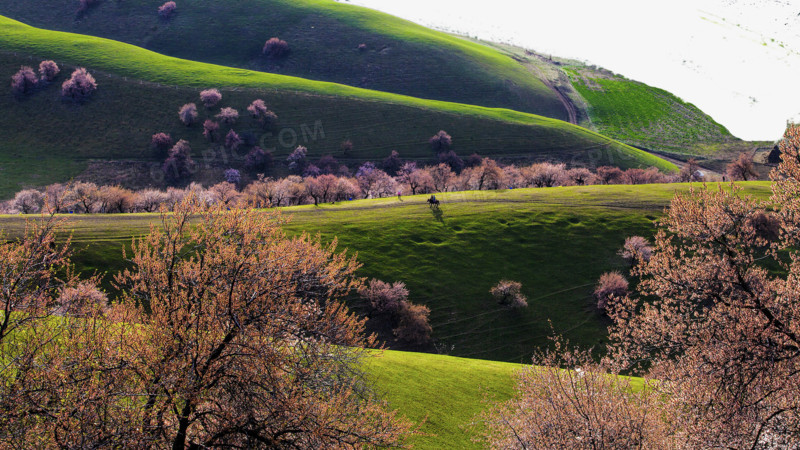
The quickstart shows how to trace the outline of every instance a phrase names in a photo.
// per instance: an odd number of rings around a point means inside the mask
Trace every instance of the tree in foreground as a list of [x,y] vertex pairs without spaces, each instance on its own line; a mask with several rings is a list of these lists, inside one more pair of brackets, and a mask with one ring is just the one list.
[[649,382],[638,388],[632,386],[631,378],[609,375],[606,368],[594,361],[590,353],[568,350],[564,342],[557,340],[552,351],[536,354],[533,365],[517,373],[516,393],[512,400],[494,405],[480,415],[475,424],[490,448],[523,449],[563,448],[592,449],[672,448],[671,429],[661,421],[665,406]]
[[[401,446],[410,426],[378,402],[362,382],[359,360],[373,340],[363,336],[363,324],[338,300],[360,284],[352,275],[359,265],[352,259],[308,236],[287,237],[280,228],[285,221],[279,215],[243,210],[207,209],[190,196],[177,206],[174,214],[162,214],[160,225],[132,244],[131,268],[115,277],[124,294],[110,309],[98,304],[100,298],[91,286],[79,285],[57,297],[39,278],[51,276],[63,247],[52,246],[52,237],[41,240],[34,233],[30,246],[9,248],[39,265],[41,272],[20,265],[14,269],[32,275],[31,283],[12,283],[29,290],[18,292],[24,308],[48,304],[50,298],[74,299],[74,307],[58,311],[79,311],[80,320],[40,320],[34,314],[6,315],[28,321],[23,333],[8,341],[9,333],[0,334],[4,363],[0,416],[0,442],[12,447],[259,448],[323,448]],[[6,259],[18,263],[26,259]]]
[[[363,337],[363,325],[338,299],[359,285],[353,274],[358,266],[354,259],[336,252],[335,242],[328,247],[307,236],[287,238],[279,226],[285,221],[277,215],[241,210],[226,212],[220,210],[200,211],[188,201],[178,207],[175,215],[162,218],[163,231],[158,230],[134,244],[132,259],[135,268],[120,275],[117,282],[126,287],[126,302],[147,302],[152,312],[140,321],[149,332],[143,344],[160,351],[146,366],[149,377],[142,385],[152,396],[143,415],[149,427],[160,427],[166,410],[168,427],[162,431],[173,448],[236,445],[266,447],[317,447],[359,445],[382,445],[396,443],[402,427],[359,384],[357,361],[372,340]],[[189,218],[199,212],[201,216],[195,228],[189,226]]]
[[[607,310],[612,320],[607,356],[601,366],[596,365],[595,393],[588,397],[590,386],[575,389],[571,386],[586,379],[586,370],[578,371],[575,364],[559,364],[564,368],[529,369],[530,378],[523,379],[516,399],[489,412],[491,427],[490,439],[495,445],[536,448],[539,444],[524,438],[546,429],[553,440],[545,446],[584,447],[590,437],[632,436],[633,425],[641,427],[638,441],[624,442],[622,447],[685,448],[796,448],[800,443],[800,252],[800,125],[789,125],[781,145],[783,160],[772,174],[773,194],[768,202],[743,195],[737,186],[699,189],[675,196],[655,238],[651,259],[639,261],[631,273],[639,278],[637,296],[621,296]],[[636,408],[624,415],[635,418],[642,407],[650,416],[618,428],[618,419],[607,415],[633,399]],[[619,389],[610,383],[626,383],[617,374],[643,374],[649,380],[641,390]],[[590,400],[606,404],[602,408],[587,409],[583,405]],[[568,386],[554,393],[548,386]],[[520,411],[519,418],[511,416],[508,411]],[[549,412],[527,413],[549,407]],[[621,447],[612,441],[604,446]],[[558,367],[559,362],[543,361]]]
[[24,65],[20,70],[13,75],[11,79],[11,86],[12,92],[15,96],[20,97],[30,93],[35,89],[38,81],[38,79],[32,68]]
[[77,102],[85,102],[97,88],[97,83],[93,76],[84,68],[78,68],[72,73],[71,77],[62,84],[62,96]]
[[[796,300],[800,285],[800,263],[797,250],[800,221],[800,126],[790,124],[781,143],[783,161],[773,173],[773,195],[767,203],[741,195],[739,189],[704,189],[675,197],[656,239],[652,259],[633,270],[641,278],[639,290],[642,297],[654,299],[648,305],[632,297],[620,303],[613,314],[611,354],[622,369],[643,370],[647,367],[652,376],[662,381],[662,390],[678,407],[687,412],[683,425],[692,446],[751,448],[780,446],[793,447],[800,444],[800,303]],[[780,223],[780,234],[775,233],[775,220]],[[765,267],[779,268],[770,273]]]

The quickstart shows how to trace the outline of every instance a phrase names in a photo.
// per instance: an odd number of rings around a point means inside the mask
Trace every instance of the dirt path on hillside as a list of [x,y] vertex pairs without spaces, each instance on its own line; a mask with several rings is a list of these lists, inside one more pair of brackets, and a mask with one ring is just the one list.
[[554,92],[564,107],[568,114],[568,121],[573,124],[578,124],[578,110],[571,100],[555,85],[551,81],[542,71],[542,70],[529,60],[523,59],[522,57],[512,54],[511,57],[526,68],[549,89]]
[[[676,165],[679,169],[683,169],[686,164],[686,162],[667,156],[663,154],[639,147],[635,147],[643,151],[659,158],[663,159]],[[703,165],[702,161],[698,161],[698,166],[705,174],[717,176],[721,179],[723,175],[722,173],[715,171]]]
[[543,77],[542,76],[541,80],[544,84],[556,94],[564,106],[567,111],[569,118],[569,122],[573,124],[578,124],[578,116],[577,109],[570,99],[556,86],[551,83],[550,81]]

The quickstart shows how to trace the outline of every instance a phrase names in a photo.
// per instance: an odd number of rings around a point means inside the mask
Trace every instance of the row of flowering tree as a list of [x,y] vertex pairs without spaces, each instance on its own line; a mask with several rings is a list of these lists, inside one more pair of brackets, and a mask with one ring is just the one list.
[[477,166],[466,168],[458,175],[446,163],[420,168],[413,162],[404,163],[393,177],[372,163],[363,164],[354,175],[337,175],[330,173],[303,176],[293,175],[278,179],[259,177],[245,186],[240,186],[241,175],[234,169],[227,171],[225,181],[206,188],[195,182],[185,188],[149,189],[134,191],[117,186],[98,186],[89,182],[76,182],[50,185],[43,190],[29,189],[18,192],[13,199],[3,203],[0,208],[5,213],[35,213],[43,210],[61,213],[103,213],[154,212],[163,207],[170,209],[185,196],[190,193],[208,204],[222,204],[227,207],[244,204],[254,207],[284,206],[327,203],[365,198],[377,198],[397,195],[420,194],[454,191],[566,186],[597,184],[636,184],[680,181],[680,177],[662,174],[655,169],[629,169],[624,171],[615,167],[601,167],[593,172],[584,168],[567,169],[563,164],[539,163],[521,167],[513,165],[502,167],[492,159],[483,158]]

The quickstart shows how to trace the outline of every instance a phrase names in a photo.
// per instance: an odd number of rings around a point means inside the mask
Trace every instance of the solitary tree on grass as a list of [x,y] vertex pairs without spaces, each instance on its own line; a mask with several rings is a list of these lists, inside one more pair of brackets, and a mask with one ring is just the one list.
[[290,50],[289,46],[287,42],[276,37],[273,37],[266,41],[263,49],[263,53],[270,58],[275,59],[280,59],[285,57],[289,55]]
[[490,292],[497,302],[502,305],[512,308],[523,308],[528,306],[526,296],[521,293],[521,283],[509,280],[502,280],[490,289]]
[[165,20],[169,20],[176,14],[177,10],[177,5],[175,1],[167,1],[158,8],[158,13],[161,18]]
[[440,153],[447,152],[450,148],[452,144],[452,137],[448,133],[443,130],[441,130],[429,139],[430,146],[436,153]]

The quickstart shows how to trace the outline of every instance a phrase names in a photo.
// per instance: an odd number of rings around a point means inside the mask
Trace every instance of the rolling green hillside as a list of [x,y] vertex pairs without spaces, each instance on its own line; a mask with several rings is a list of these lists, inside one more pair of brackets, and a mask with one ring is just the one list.
[[[175,139],[188,139],[202,170],[194,178],[203,182],[218,182],[224,169],[243,165],[243,156],[210,151],[199,124],[187,128],[180,123],[176,112],[186,102],[199,102],[198,90],[214,86],[222,88],[224,98],[220,106],[233,106],[244,114],[233,128],[241,134],[249,132],[257,144],[272,149],[277,160],[282,162],[297,144],[307,146],[312,159],[330,153],[352,164],[382,159],[395,149],[406,159],[433,159],[427,139],[442,128],[454,137],[454,148],[460,155],[478,154],[496,157],[548,159],[592,165],[655,166],[667,171],[675,169],[671,163],[566,122],[514,111],[427,100],[278,75],[229,68],[166,57],[134,46],[98,38],[36,29],[5,18],[0,19],[0,72],[10,77],[21,65],[37,65],[41,59],[54,59],[65,67],[54,84],[19,101],[11,95],[9,83],[0,84],[0,109],[10,112],[0,124],[4,138],[0,143],[0,198],[7,197],[24,185],[42,185],[79,175],[88,165],[103,183],[122,183],[134,187],[160,183],[159,161],[164,159],[149,149],[150,136],[156,132],[170,132]],[[99,89],[87,103],[80,106],[60,99],[60,84],[77,65],[87,67],[98,80]],[[245,112],[246,106],[256,98],[263,98],[279,117],[278,128],[263,131]],[[348,138],[355,144],[352,152],[343,155],[340,144]],[[200,108],[200,122],[219,111]],[[117,160],[115,165],[90,161]]]
[[[341,246],[358,253],[362,276],[407,282],[411,301],[429,306],[437,349],[450,355],[527,363],[534,347],[546,345],[552,328],[582,347],[596,346],[603,343],[607,322],[594,308],[591,296],[595,282],[604,271],[626,269],[624,261],[616,253],[628,235],[653,236],[653,221],[661,214],[676,190],[687,190],[687,185],[643,185],[637,186],[601,186],[448,193],[439,196],[443,203],[439,213],[428,208],[424,196],[358,201],[318,207],[310,206],[287,208],[294,220],[286,227],[290,232],[311,231],[326,240],[338,237]],[[130,236],[146,233],[156,216],[131,214],[70,217],[78,253],[76,262],[82,271],[118,271],[123,265],[121,247],[130,243]],[[530,306],[523,310],[511,311],[501,308],[490,298],[489,289],[502,278],[520,281]],[[0,227],[13,235],[23,223],[19,216],[0,217]],[[769,182],[746,182],[747,193],[763,196],[770,195]]]
[[366,359],[366,371],[377,392],[385,397],[390,407],[416,423],[424,422],[420,430],[423,435],[414,438],[412,442],[416,448],[429,449],[450,449],[483,448],[478,444],[471,442],[474,435],[468,426],[486,406],[486,401],[501,401],[509,399],[514,394],[514,373],[524,366],[514,364],[408,352],[384,351],[375,353],[375,357]]
[[691,103],[687,103],[669,92],[604,71],[583,66],[574,65],[564,69],[574,88],[586,100],[589,123],[583,125],[633,146],[674,153],[693,155],[710,155],[731,145],[742,142],[731,135],[729,131]]
[[[178,15],[168,22],[159,19],[156,10],[163,1],[144,0],[104,1],[84,15],[76,15],[77,2],[62,0],[0,0],[0,14],[43,28],[104,37],[133,44],[161,53],[186,59],[334,82],[418,97],[493,107],[502,107],[566,120],[568,116],[564,106],[554,92],[509,57],[489,48],[382,13],[329,0],[195,0],[178,3]],[[260,54],[265,41],[274,35],[287,40],[292,48],[288,59],[276,63]],[[366,44],[366,50],[358,50],[359,44]]]

